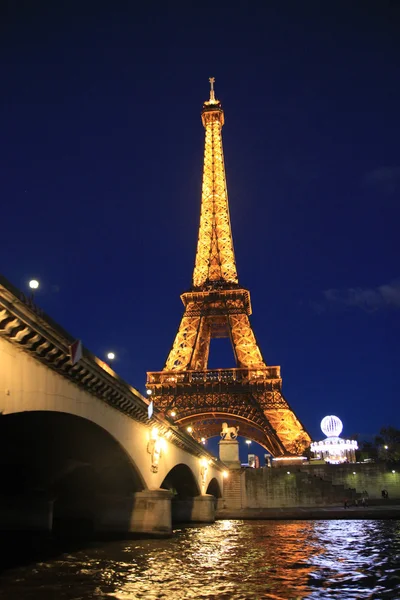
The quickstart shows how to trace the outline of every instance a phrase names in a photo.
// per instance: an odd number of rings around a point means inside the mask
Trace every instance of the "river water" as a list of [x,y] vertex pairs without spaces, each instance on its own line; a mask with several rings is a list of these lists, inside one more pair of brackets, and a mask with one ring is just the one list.
[[400,521],[390,520],[273,521],[224,520],[208,526],[176,529],[172,538],[161,540],[127,540],[91,544],[84,549],[60,555],[50,560],[6,570],[0,578],[0,598],[8,600],[58,600],[215,599],[271,599],[275,600],[326,599],[400,599]]

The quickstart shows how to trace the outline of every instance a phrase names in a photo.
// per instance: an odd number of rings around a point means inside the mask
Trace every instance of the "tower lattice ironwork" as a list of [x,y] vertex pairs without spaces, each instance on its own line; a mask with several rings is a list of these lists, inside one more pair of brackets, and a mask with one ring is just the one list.
[[[193,434],[199,440],[218,435],[223,421],[239,426],[239,433],[257,441],[275,456],[291,453],[298,454],[310,443],[310,437],[282,395],[280,367],[266,365],[248,319],[252,312],[249,291],[239,286],[232,238],[222,141],[222,127],[224,123],[224,113],[214,91],[214,78],[210,78],[211,87],[209,100],[204,103],[201,115],[205,131],[205,145],[200,224],[192,287],[181,296],[185,309],[177,334],[162,372],[147,373],[147,388],[151,390],[155,405],[175,420],[179,426],[192,428]],[[232,369],[207,369],[211,338],[230,338],[237,367]]]

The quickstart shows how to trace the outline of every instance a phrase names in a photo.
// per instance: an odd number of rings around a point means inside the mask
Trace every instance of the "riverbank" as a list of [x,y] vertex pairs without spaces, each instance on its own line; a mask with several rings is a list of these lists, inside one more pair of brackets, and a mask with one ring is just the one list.
[[346,519],[400,519],[400,504],[398,505],[376,505],[364,507],[360,507],[352,506],[346,509],[342,506],[309,507],[262,508],[264,509],[222,509],[217,511],[216,520],[231,519],[256,520],[323,520]]

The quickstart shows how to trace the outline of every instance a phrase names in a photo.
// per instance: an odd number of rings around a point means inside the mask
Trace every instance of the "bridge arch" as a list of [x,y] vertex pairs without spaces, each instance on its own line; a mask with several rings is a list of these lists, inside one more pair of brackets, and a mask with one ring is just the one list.
[[163,481],[160,488],[170,490],[176,499],[184,499],[196,497],[201,493],[197,480],[192,470],[185,464],[181,463],[173,467],[169,472]]
[[[70,432],[70,436],[61,448],[72,448],[69,458],[52,450],[41,451],[47,460],[36,460],[36,465],[42,465],[44,485],[35,487],[37,494],[45,492],[58,502],[54,515],[62,517],[72,509],[83,518],[90,517],[95,503],[91,489],[102,490],[95,497],[104,499],[104,513],[96,531],[125,531],[170,530],[170,493],[159,488],[170,472],[177,465],[184,464],[196,481],[192,494],[201,491],[194,502],[191,517],[208,522],[210,515],[204,508],[211,498],[203,498],[209,479],[216,476],[222,487],[222,470],[192,439],[171,428],[163,416],[155,416],[149,421],[145,402],[134,390],[95,362],[85,358],[79,368],[93,377],[87,382],[73,380],[74,367],[64,371],[62,365],[51,368],[25,350],[2,338],[0,328],[0,384],[4,392],[0,409],[0,420],[23,419],[36,414],[42,419],[63,419],[65,426],[57,425],[47,428],[54,433],[51,439],[54,446]],[[33,469],[35,443],[34,432],[41,438],[40,429],[44,424],[19,427],[20,420],[9,434],[7,444],[3,443],[3,461],[0,465],[9,470],[8,489],[14,489],[18,481],[22,492],[33,487],[41,472],[40,468]],[[11,502],[0,508],[0,525],[9,523],[9,515],[19,527],[22,518],[27,529],[39,525],[45,530],[52,529],[46,515],[51,515],[51,506],[43,499],[40,516],[34,504],[29,509],[27,497],[25,504],[14,510]],[[116,477],[118,470],[110,468],[101,460],[102,456],[93,455],[94,448],[105,446],[104,438],[112,440],[119,453],[122,472],[131,472],[130,477],[123,475],[117,486],[105,485],[106,477]],[[87,453],[76,454],[79,448],[74,446],[72,433],[78,422],[103,434],[102,438],[86,447]],[[11,456],[10,448],[26,448],[7,468],[5,457]],[[85,430],[74,437],[86,441],[91,439]],[[108,502],[106,497],[111,495],[110,488],[119,492]],[[157,517],[149,519],[149,514],[155,514],[154,506],[158,507]],[[181,467],[180,473],[186,478],[187,470]],[[120,504],[116,508],[116,495],[120,496]],[[58,477],[50,477],[56,469]],[[129,487],[128,480],[133,479]]]
[[206,493],[214,496],[217,500],[222,497],[222,493],[220,485],[217,479],[215,477],[210,480],[210,481],[207,488]]
[[2,496],[17,498],[22,502],[27,498],[52,503],[53,530],[86,531],[91,530],[105,506],[110,510],[123,498],[131,498],[146,487],[143,477],[131,458],[117,440],[107,431],[90,420],[71,414],[53,411],[23,411],[0,416],[0,471],[2,475]]
[[11,471],[16,463],[29,465],[35,461],[35,476],[39,478],[39,485],[47,481],[52,489],[73,472],[81,469],[92,467],[102,479],[103,489],[109,488],[127,492],[142,491],[146,486],[143,478],[133,459],[111,433],[91,420],[74,414],[48,410],[36,410],[10,413],[0,416],[0,464],[5,461],[2,472]]
[[[117,410],[96,396],[96,390],[86,389],[83,385],[79,386],[54,370],[50,369],[23,350],[4,340],[0,337],[0,360],[2,367],[0,371],[0,383],[8,392],[3,398],[3,402],[0,408],[5,415],[26,411],[58,412],[70,414],[91,421],[109,433],[123,448],[142,477],[144,488],[148,490],[158,490],[171,468],[180,463],[185,463],[197,477],[200,485],[200,477],[199,456],[196,449],[189,453],[179,439],[173,444],[168,437],[164,438],[161,458],[155,467],[152,462],[154,457],[149,444],[153,428],[158,429],[161,436],[160,425],[157,421],[150,423],[141,415],[136,419],[124,414],[123,410]],[[101,376],[107,378],[108,374],[101,371]],[[111,382],[117,387],[120,382]],[[129,404],[129,398],[125,402]]]

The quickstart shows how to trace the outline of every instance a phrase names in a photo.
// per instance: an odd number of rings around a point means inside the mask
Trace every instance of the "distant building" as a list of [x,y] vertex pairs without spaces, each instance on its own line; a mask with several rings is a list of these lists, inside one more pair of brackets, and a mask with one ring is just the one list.
[[258,455],[252,454],[248,454],[248,463],[249,467],[255,468],[259,468],[259,459]]
[[339,437],[343,427],[342,421],[334,415],[330,415],[323,418],[321,422],[321,430],[327,437],[322,441],[311,443],[311,449],[316,459],[323,459],[326,463],[337,464],[348,462],[355,462],[355,452],[358,448],[357,441],[353,440],[346,440]]

